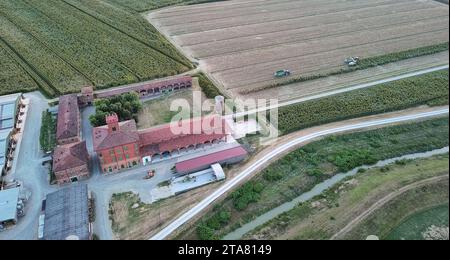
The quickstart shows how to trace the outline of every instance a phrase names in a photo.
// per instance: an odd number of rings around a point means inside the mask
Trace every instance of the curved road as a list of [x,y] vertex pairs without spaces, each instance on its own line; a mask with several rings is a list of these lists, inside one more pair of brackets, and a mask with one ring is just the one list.
[[372,120],[363,123],[353,124],[321,131],[298,138],[291,141],[278,147],[247,168],[241,173],[215,191],[200,202],[177,219],[164,228],[149,240],[162,240],[168,237],[173,232],[209,206],[217,199],[224,194],[238,185],[243,180],[258,170],[262,166],[274,158],[279,154],[289,150],[294,147],[304,142],[328,135],[341,133],[344,132],[389,124],[396,123],[436,116],[444,115],[449,113],[449,109],[445,108],[430,112],[420,113],[392,118],[388,119]]

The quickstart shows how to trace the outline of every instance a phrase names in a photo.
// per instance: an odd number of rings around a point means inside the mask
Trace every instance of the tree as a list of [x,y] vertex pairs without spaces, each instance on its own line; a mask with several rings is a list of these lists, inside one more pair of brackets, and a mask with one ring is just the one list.
[[137,121],[137,117],[138,113],[142,110],[142,105],[139,98],[138,94],[134,92],[129,92],[131,93],[127,93],[109,98],[104,99],[96,100],[95,105],[96,109],[96,113],[89,118],[91,123],[94,127],[104,125],[106,124],[105,117],[109,114],[115,113],[119,116],[119,121],[123,121],[133,119]]

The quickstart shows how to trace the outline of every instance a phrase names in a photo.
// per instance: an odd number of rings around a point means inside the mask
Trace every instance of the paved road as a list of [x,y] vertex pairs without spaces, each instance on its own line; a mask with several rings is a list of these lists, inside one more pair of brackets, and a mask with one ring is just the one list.
[[372,127],[401,122],[442,115],[449,113],[449,109],[447,108],[435,111],[404,116],[386,119],[368,121],[363,123],[353,124],[326,130],[307,135],[293,140],[278,147],[244,170],[230,181],[226,183],[191,209],[175,220],[150,239],[153,240],[161,240],[166,238],[177,229],[210,205],[221,196],[238,185],[246,178],[251,175],[264,165],[274,158],[279,154],[283,153],[300,144],[323,136]]

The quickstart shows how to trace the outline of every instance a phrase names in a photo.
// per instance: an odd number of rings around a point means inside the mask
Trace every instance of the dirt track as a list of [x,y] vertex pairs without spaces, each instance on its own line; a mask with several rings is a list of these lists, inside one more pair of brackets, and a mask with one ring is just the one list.
[[448,31],[449,13],[448,8],[440,3],[430,0],[373,0],[369,1],[317,0],[300,1],[288,0],[236,0],[202,5],[170,8],[148,14],[147,19],[180,46],[187,55],[199,60],[201,67],[213,75],[216,80],[234,93],[247,89],[269,84],[273,82],[273,72],[283,68],[290,69],[294,75],[312,74],[342,67],[342,62],[345,57],[354,55],[366,57],[384,54],[448,41]]
[[394,192],[392,192],[376,202],[364,212],[355,218],[342,229],[330,238],[332,240],[337,239],[341,237],[351,230],[354,227],[371,214],[377,210],[383,207],[385,204],[399,196],[408,191],[414,189],[421,187],[427,184],[434,183],[447,180],[447,183],[450,175],[446,174],[448,175],[434,177],[416,182],[403,187]]

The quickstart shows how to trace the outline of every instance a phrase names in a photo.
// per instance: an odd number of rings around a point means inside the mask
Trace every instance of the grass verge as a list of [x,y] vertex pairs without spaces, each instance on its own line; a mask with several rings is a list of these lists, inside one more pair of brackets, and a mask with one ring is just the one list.
[[42,122],[40,132],[40,136],[39,140],[40,140],[41,149],[45,152],[52,152],[54,148],[55,148],[57,144],[56,139],[56,129],[57,121],[55,117],[47,110],[42,113]]
[[[352,220],[377,201],[404,186],[437,176],[448,174],[448,154],[435,156],[429,158],[412,160],[408,161],[404,164],[392,164],[387,167],[371,169],[354,177],[344,180],[322,194],[306,202],[268,222],[244,237],[248,239],[328,239],[343,228]],[[344,237],[338,237],[338,239],[365,239],[370,235],[374,235],[382,239],[407,216],[426,208],[432,208],[448,201],[448,181],[439,181],[415,187],[396,197],[372,213],[364,220],[351,229]]]

